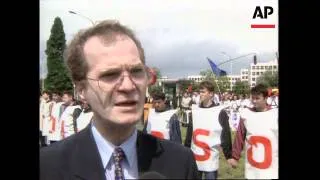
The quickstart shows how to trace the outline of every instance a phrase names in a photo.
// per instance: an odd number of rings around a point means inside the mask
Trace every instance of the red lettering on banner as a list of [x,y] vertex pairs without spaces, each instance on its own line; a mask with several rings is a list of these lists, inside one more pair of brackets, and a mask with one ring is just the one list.
[[[248,161],[252,166],[261,169],[266,169],[270,167],[271,166],[272,158],[272,154],[271,141],[265,137],[259,136],[251,136],[248,142],[251,146],[247,151],[247,155]],[[264,159],[262,162],[258,162],[253,159],[253,151],[252,146],[257,146],[258,142],[259,143],[263,144],[264,148]]]
[[209,159],[210,155],[210,147],[204,142],[200,142],[202,141],[197,140],[197,136],[200,135],[208,136],[209,135],[209,131],[208,130],[200,129],[196,129],[193,133],[193,141],[195,145],[203,149],[204,151],[204,155],[199,155],[194,153],[195,159],[198,161],[204,161]]
[[61,133],[60,131],[62,138],[65,138],[64,123],[64,120],[62,120],[61,125]]
[[158,131],[151,131],[151,135],[152,135],[161,139],[164,139],[164,137],[163,133],[162,133]]
[[56,124],[56,120],[52,115],[50,118],[52,122],[52,127],[51,125],[52,130],[51,128],[50,133],[53,133],[55,130]]

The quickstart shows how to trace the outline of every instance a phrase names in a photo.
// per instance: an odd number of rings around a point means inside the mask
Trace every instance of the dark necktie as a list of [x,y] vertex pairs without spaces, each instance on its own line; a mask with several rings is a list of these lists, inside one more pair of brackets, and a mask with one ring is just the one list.
[[115,180],[124,180],[124,176],[123,171],[121,164],[121,161],[124,160],[125,156],[124,152],[123,151],[120,147],[116,147],[114,150],[113,155],[113,157],[115,165]]

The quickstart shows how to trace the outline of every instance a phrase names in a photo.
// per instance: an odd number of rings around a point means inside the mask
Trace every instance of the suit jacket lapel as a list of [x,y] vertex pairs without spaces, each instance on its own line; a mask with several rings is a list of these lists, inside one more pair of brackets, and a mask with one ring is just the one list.
[[72,159],[72,166],[70,166],[75,168],[71,171],[73,171],[75,176],[81,179],[91,180],[94,179],[105,180],[105,173],[101,158],[98,149],[91,131],[91,125],[88,125],[83,131],[79,132]]
[[[91,124],[82,131],[78,133],[77,140],[73,154],[71,167],[73,167],[74,176],[81,179],[90,180],[94,179],[105,180],[105,172],[99,152],[93,136],[91,130]],[[153,158],[160,155],[164,151],[159,140],[151,136],[152,135],[145,134],[138,130],[137,143],[137,148],[138,166],[139,176],[145,172],[153,171],[157,171],[152,164]]]
[[154,168],[153,170],[151,165],[152,163],[152,159],[156,156],[158,156],[161,152],[162,154],[163,149],[158,139],[155,138],[150,135],[145,134],[140,131],[138,131],[137,142],[137,150],[138,162],[138,166],[139,176],[145,172],[152,171],[156,171]]

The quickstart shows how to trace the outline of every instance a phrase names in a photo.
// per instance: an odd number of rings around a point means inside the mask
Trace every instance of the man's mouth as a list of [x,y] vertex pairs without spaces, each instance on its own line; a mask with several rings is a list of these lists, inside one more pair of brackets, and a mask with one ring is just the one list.
[[134,100],[130,100],[126,101],[123,101],[117,102],[116,101],[115,106],[128,107],[134,106],[137,105],[138,102]]

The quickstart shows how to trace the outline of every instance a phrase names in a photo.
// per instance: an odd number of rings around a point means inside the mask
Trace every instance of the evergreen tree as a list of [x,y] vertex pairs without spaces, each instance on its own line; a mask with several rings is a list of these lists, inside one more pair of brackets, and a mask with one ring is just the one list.
[[45,89],[51,91],[58,91],[60,92],[65,91],[69,91],[73,90],[73,85],[69,74],[67,71],[66,65],[64,62],[63,54],[66,46],[65,34],[63,29],[63,25],[61,19],[57,16],[54,21],[54,23],[51,30],[51,34],[49,39],[47,42],[47,48],[45,52],[47,56],[47,66],[48,72],[47,76],[45,80]]

